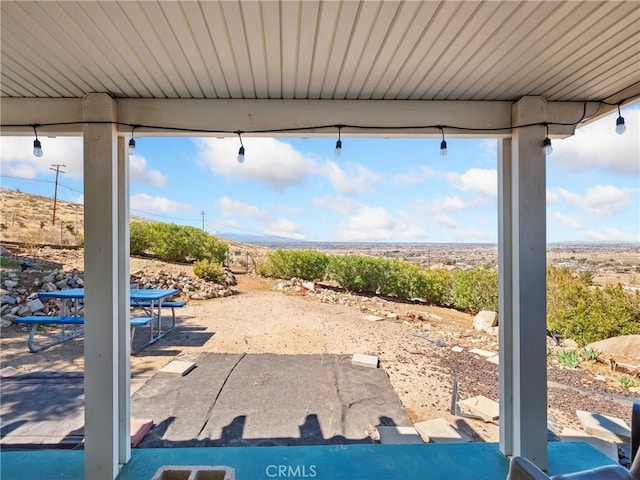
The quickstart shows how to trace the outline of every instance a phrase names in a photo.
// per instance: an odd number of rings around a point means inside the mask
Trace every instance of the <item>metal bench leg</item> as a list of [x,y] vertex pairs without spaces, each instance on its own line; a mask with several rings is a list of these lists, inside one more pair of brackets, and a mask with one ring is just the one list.
[[33,324],[32,328],[27,341],[27,345],[30,352],[35,353],[42,351],[56,345],[67,341],[72,339],[83,335],[83,331],[78,331],[74,327],[74,332],[70,335],[66,335],[63,328],[61,335],[57,339],[44,344],[39,347],[34,346],[35,335],[39,326],[44,324]]

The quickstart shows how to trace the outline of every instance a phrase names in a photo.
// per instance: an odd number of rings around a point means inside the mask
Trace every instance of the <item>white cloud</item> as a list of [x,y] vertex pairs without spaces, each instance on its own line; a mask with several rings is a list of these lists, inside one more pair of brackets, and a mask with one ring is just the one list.
[[640,237],[639,232],[631,233],[622,231],[616,228],[610,227],[603,227],[597,230],[587,230],[581,231],[581,235],[585,240],[607,242],[607,241],[616,242],[638,242]]
[[585,228],[580,220],[580,219],[562,214],[558,212],[551,212],[551,217],[556,221],[566,227],[574,229],[580,229]]
[[270,207],[274,209],[290,215],[299,215],[303,214],[305,210],[302,206],[298,206],[279,204],[274,204],[272,203]]
[[215,204],[223,216],[232,218],[237,217],[250,218],[262,221],[267,221],[271,219],[271,215],[267,212],[255,206],[232,200],[228,197],[224,196],[218,199]]
[[314,206],[324,209],[343,214],[347,214],[355,212],[359,209],[361,204],[354,199],[345,197],[326,195],[327,196],[314,198],[312,202]]
[[130,196],[130,210],[138,210],[146,213],[165,214],[169,213],[173,214],[178,213],[192,213],[198,210],[195,207],[163,197],[157,196],[151,196],[147,194],[141,193]]
[[271,222],[265,223],[262,228],[263,233],[271,235],[300,240],[304,240],[308,237],[305,231],[292,221],[285,219],[280,219]]
[[82,178],[83,170],[83,141],[81,137],[57,137],[53,138],[39,137],[44,155],[39,158],[33,156],[33,143],[34,137],[22,136],[20,137],[0,137],[0,165],[3,175],[13,176],[32,179],[38,174],[48,172],[52,164],[63,164],[64,175],[74,178]]
[[623,211],[633,202],[633,198],[638,191],[627,188],[620,188],[610,185],[597,185],[587,189],[586,194],[583,196],[566,190],[561,188],[557,188],[557,194],[568,203],[573,206],[583,210],[592,215],[597,216],[614,215]]
[[439,214],[436,216],[436,220],[439,225],[447,229],[453,230],[457,229],[457,226],[454,220],[450,217],[444,214]]
[[209,138],[194,139],[198,152],[198,162],[209,169],[214,173],[229,179],[244,181],[254,181],[265,184],[278,191],[283,191],[292,186],[304,184],[309,176],[318,173],[318,164],[312,159],[295,150],[291,145],[273,138],[243,138],[243,143],[245,147],[245,161],[242,165],[236,162],[239,145],[238,139],[228,138],[221,139]]
[[493,169],[488,169],[472,168],[461,174],[455,172],[447,173],[446,177],[450,184],[459,190],[476,192],[488,196],[497,196],[497,170]]
[[401,239],[410,239],[418,241],[426,237],[426,233],[422,226],[409,222],[403,221],[400,214],[396,217],[392,215],[382,207],[371,207],[360,203],[357,208],[339,225],[335,238],[337,241],[379,241]]
[[166,177],[158,170],[148,168],[147,162],[145,157],[137,155],[133,155],[129,157],[130,167],[130,180],[133,182],[137,182],[152,186],[163,187],[166,185]]
[[[83,176],[83,137],[40,137],[44,156],[39,158],[32,156],[32,137],[24,137],[0,137],[0,153],[1,169],[4,175],[30,179],[34,178],[39,174],[53,174],[50,170],[51,164],[60,164],[65,166],[61,168],[60,180],[62,184],[66,176],[80,180]],[[146,158],[135,155],[130,158],[130,181],[161,187],[166,185],[166,178],[160,171],[148,168]]]
[[603,168],[620,175],[640,175],[640,111],[637,107],[621,111],[627,126],[626,132],[621,135],[615,134],[615,128],[617,112],[577,130],[574,136],[559,140],[553,140],[554,153],[548,157],[549,161],[575,171],[579,171],[591,168]]
[[433,213],[450,212],[454,211],[471,210],[484,207],[487,203],[487,197],[480,195],[467,200],[455,195],[448,195],[446,196],[440,196],[428,201],[421,199],[415,202],[415,206],[418,211]]
[[435,176],[435,172],[429,168],[425,166],[420,166],[419,168],[413,169],[408,173],[399,173],[393,176],[391,183],[395,186],[401,186],[416,185],[422,183],[427,179]]
[[357,194],[370,194],[375,192],[374,186],[381,180],[381,176],[369,170],[362,165],[357,163],[347,163],[344,168],[333,161],[327,161],[322,164],[320,173],[327,178],[338,192],[346,195]]
[[349,222],[350,229],[369,230],[389,229],[395,227],[395,222],[392,216],[382,207],[370,207],[362,204],[358,212],[351,216]]
[[547,203],[555,203],[559,201],[559,197],[556,193],[549,189],[546,189],[546,199]]

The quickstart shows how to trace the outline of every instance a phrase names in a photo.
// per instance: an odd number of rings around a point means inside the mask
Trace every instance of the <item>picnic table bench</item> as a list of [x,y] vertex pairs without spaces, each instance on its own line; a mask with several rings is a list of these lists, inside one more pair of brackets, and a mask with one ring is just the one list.
[[[84,329],[77,327],[84,325],[84,316],[50,316],[38,315],[36,316],[27,316],[16,319],[13,323],[20,324],[31,325],[32,327],[27,342],[28,350],[34,353],[44,350],[53,346],[83,335]],[[61,325],[61,334],[52,340],[35,347],[35,336],[40,325]],[[131,335],[131,344],[133,349],[133,343],[136,327],[148,326],[154,319],[153,317],[130,317]],[[72,333],[66,333],[65,327],[72,324],[73,328]]]
[[[61,315],[57,316],[35,315],[17,318],[14,323],[32,326],[27,342],[29,351],[36,353],[61,343],[83,335],[84,316],[78,313],[78,307],[84,300],[84,289],[77,288],[53,292],[39,292],[39,297],[43,299],[63,299]],[[146,316],[130,316],[130,337],[132,353],[136,353],[158,340],[174,329],[176,325],[175,309],[186,305],[187,301],[163,301],[164,298],[168,298],[178,293],[176,289],[131,289],[131,308],[143,308]],[[40,325],[56,325],[61,327],[60,335],[37,346],[35,344],[35,336]],[[150,338],[134,350],[133,345],[136,329],[140,327],[148,327],[150,331]],[[169,328],[162,329],[162,306],[169,306],[172,310],[172,322]],[[67,316],[66,301],[73,301],[72,314]],[[71,326],[72,330],[68,333],[67,326]]]

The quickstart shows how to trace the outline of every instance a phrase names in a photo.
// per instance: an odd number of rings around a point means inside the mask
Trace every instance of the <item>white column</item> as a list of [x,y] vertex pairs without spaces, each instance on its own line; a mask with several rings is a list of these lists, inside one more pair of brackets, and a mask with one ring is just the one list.
[[512,191],[511,187],[512,179],[512,139],[498,140],[498,257],[499,279],[499,338],[500,350],[499,372],[500,394],[499,405],[500,451],[507,456],[513,455],[513,435],[514,427],[513,392],[514,388],[513,371],[513,301],[512,252]]
[[[541,468],[546,469],[548,464],[547,443],[547,387],[546,364],[546,161],[542,145],[545,134],[545,126],[538,125],[530,127],[515,128],[512,143],[511,188],[512,192],[511,217],[511,271],[512,359],[510,367],[502,366],[506,370],[512,368],[513,396],[513,416],[502,420],[513,423],[513,454],[528,458]],[[513,106],[512,118],[513,126],[542,122],[546,120],[546,101],[539,97],[525,97]],[[510,289],[505,286],[503,294]],[[504,392],[508,399],[509,392]],[[508,301],[504,302],[508,309]]]
[[130,310],[129,306],[130,290],[130,276],[129,191],[129,158],[124,136],[119,136],[118,141],[118,220],[117,224],[118,253],[118,335],[117,339],[118,349],[118,403],[119,421],[118,442],[119,446],[118,459],[120,464],[126,464],[131,456],[130,417],[130,380],[131,376],[130,361]]
[[[118,215],[118,172],[116,127],[112,124],[95,124],[85,123],[84,128],[85,275],[85,372],[84,376],[85,388],[85,478],[95,480],[112,480],[118,475],[118,428],[119,424],[118,385]],[[85,121],[114,121],[118,118],[116,102],[106,94],[88,94],[83,100],[83,117]]]

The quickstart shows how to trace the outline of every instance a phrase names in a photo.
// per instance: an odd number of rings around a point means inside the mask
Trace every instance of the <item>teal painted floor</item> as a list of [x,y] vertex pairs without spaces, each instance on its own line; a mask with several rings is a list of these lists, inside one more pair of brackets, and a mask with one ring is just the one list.
[[[499,453],[497,443],[469,443],[463,444],[388,445],[359,445],[292,447],[245,447],[133,449],[131,461],[120,471],[117,480],[149,480],[158,468],[165,465],[227,465],[236,469],[236,480],[269,480],[275,478],[303,478],[321,480],[387,480],[391,479],[450,480],[499,480],[507,478],[508,460]],[[4,451],[0,453],[0,477],[4,480],[51,479],[80,480],[84,479],[82,450],[43,450],[38,451]],[[581,470],[612,463],[610,459],[585,443],[562,443],[554,442],[549,444],[549,473],[553,475]]]

